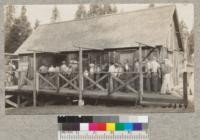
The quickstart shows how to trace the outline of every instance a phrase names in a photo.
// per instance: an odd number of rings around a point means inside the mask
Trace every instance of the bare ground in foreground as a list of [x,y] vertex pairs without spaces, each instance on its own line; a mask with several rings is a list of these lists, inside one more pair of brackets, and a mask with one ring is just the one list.
[[81,115],[88,114],[123,114],[142,113],[183,113],[192,112],[195,110],[194,109],[193,105],[189,105],[186,109],[182,106],[181,108],[178,106],[176,106],[176,108],[173,106],[169,107],[151,106],[113,106],[95,105],[97,106],[91,105],[87,105],[80,107],[76,105],[50,105],[46,106],[32,107],[27,107],[12,109],[6,109],[6,115],[37,115],[56,114],[64,114],[68,115],[77,114],[83,114]]

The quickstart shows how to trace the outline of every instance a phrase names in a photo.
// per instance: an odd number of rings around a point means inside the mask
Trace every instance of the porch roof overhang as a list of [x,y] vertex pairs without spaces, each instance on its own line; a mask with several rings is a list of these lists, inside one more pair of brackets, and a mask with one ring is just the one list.
[[145,48],[143,47],[153,48],[157,48],[155,47],[159,45],[151,44],[149,44],[142,42],[135,41],[137,42],[129,43],[121,43],[120,46],[118,46],[110,48],[106,47],[104,48],[100,47],[102,48],[92,47],[88,45],[82,44],[73,43],[75,44],[71,46],[73,46],[73,50],[63,49],[58,50],[58,49],[53,50],[51,49],[52,50],[44,49],[46,50],[42,49],[27,49],[33,53],[55,53],[70,52],[78,52],[81,47],[83,51],[94,50],[98,50],[100,51],[112,49],[122,49],[131,48],[138,49],[140,47]]

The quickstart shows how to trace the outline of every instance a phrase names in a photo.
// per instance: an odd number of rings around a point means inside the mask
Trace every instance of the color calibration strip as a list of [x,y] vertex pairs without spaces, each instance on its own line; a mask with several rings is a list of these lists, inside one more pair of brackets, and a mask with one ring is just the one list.
[[145,123],[114,123],[110,122],[106,123],[101,123],[97,122],[99,123],[63,123],[61,129],[61,130],[66,131],[139,131],[146,130],[147,128],[147,124]]
[[72,140],[87,139],[95,139],[102,140],[100,139],[111,140],[115,140],[113,139],[120,140],[125,139],[130,140],[128,139],[137,140],[149,140],[148,121],[148,116],[117,116],[64,116],[58,116],[58,127],[59,125],[58,138],[59,140],[74,139]]

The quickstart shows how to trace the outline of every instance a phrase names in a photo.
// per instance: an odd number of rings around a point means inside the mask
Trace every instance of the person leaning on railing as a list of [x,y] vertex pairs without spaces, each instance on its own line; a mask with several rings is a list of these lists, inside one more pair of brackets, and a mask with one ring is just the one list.
[[[39,69],[39,73],[45,78],[49,77],[48,76],[48,66],[44,64],[42,64]],[[42,87],[46,87],[46,85],[44,81],[40,79],[39,83],[40,82],[39,86],[40,85]]]
[[[116,77],[118,73],[118,64],[116,63],[111,63],[111,65],[109,67],[109,72],[111,75],[111,77]],[[116,84],[115,80],[112,79],[114,78],[110,78],[110,91],[112,92],[116,86]]]
[[63,76],[66,76],[69,69],[70,68],[66,65],[66,61],[62,61],[62,65],[60,67],[60,71]]
[[[128,79],[130,78],[130,73],[127,73],[131,71],[131,66],[130,66],[129,60],[127,58],[124,64],[124,71],[125,73],[124,73],[124,79],[125,81],[128,81]],[[128,91],[128,89],[126,85],[124,89],[125,92],[127,92]],[[135,85],[133,84],[133,85]],[[132,82],[133,83],[133,82]]]
[[[70,75],[71,79],[75,78],[78,74],[78,61],[74,60],[70,60],[70,64],[68,64],[72,66],[70,66],[71,68],[71,74]],[[79,86],[79,82],[77,78],[73,80],[72,83],[76,86],[78,87]]]
[[[89,71],[86,69],[85,69],[83,74],[84,76],[84,77],[88,77],[89,75]],[[84,79],[84,87],[85,89],[88,85],[89,84],[87,79],[85,78]]]
[[[95,74],[94,72],[95,76],[95,79],[93,80],[98,81],[99,80],[101,75],[100,76],[101,69],[99,64],[97,65],[95,65]],[[100,84],[99,82],[98,84]],[[96,86],[96,88],[97,88],[97,87]]]
[[[90,63],[89,66],[89,76],[91,80],[95,81],[95,64],[94,63]],[[92,86],[91,89],[94,89],[94,86]]]
[[[103,77],[104,75],[108,75],[109,64],[108,63],[104,63],[102,66],[101,70],[102,72],[100,75],[100,77]],[[105,78],[100,82],[102,86],[106,89],[108,89],[108,79],[109,81],[108,77],[110,76],[108,76]]]
[[[62,61],[62,63],[60,67],[60,72],[64,77],[68,79],[67,76],[67,72],[69,68],[68,67],[66,64],[66,61]],[[62,79],[60,79],[60,85],[64,85],[65,81]]]
[[[117,71],[118,69],[118,72],[117,77],[123,81],[127,80],[125,78],[124,68],[122,64],[120,62],[118,65]],[[125,91],[125,88],[119,90],[124,91]],[[119,86],[118,84],[117,86]]]

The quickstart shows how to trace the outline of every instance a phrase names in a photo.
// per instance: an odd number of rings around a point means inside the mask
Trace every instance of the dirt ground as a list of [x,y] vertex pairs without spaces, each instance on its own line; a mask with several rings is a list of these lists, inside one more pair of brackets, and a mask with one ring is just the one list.
[[37,115],[56,114],[64,114],[68,115],[77,114],[83,114],[81,115],[88,114],[123,114],[142,113],[159,113],[163,112],[176,113],[192,112],[194,111],[194,107],[191,105],[190,105],[185,109],[182,105],[181,109],[179,106],[176,106],[176,108],[173,106],[169,107],[151,106],[113,106],[95,105],[97,106],[91,105],[87,105],[80,107],[76,105],[47,105],[49,106],[31,107],[27,107],[11,109],[6,109],[6,114],[9,115]]

